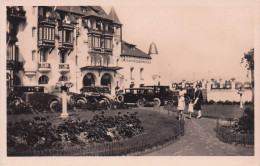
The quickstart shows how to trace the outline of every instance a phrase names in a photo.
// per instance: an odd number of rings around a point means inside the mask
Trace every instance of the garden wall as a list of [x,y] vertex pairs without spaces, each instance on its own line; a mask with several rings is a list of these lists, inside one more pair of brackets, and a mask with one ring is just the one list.
[[[207,99],[208,101],[212,100],[217,101],[227,101],[225,100],[231,101],[235,101],[239,102],[240,100],[240,95],[239,95],[237,90],[215,89],[211,89],[213,90],[207,91]],[[252,97],[252,91],[250,90],[245,90],[243,93],[242,99],[244,102],[247,101],[251,101]]]

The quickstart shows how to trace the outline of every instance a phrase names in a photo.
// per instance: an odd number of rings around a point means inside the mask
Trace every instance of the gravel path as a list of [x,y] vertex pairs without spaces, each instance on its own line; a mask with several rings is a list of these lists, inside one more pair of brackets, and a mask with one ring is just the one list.
[[[174,143],[167,146],[157,151],[146,154],[148,156],[250,156],[254,155],[254,149],[252,148],[243,147],[221,142],[215,135],[214,128],[216,125],[216,119],[212,119],[206,118],[196,119],[195,117],[191,119],[185,119],[185,133],[183,137],[182,137]],[[153,111],[159,111],[162,113],[169,113],[161,108],[158,110]],[[174,117],[175,116],[169,115],[170,116]],[[188,115],[183,115],[186,116]]]

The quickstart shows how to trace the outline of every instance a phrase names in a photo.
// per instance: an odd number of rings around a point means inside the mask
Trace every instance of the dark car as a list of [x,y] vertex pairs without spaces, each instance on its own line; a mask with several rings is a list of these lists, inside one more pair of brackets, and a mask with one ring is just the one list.
[[154,101],[156,101],[155,105],[158,106],[163,105],[167,103],[172,104],[174,101],[175,103],[176,94],[172,91],[171,91],[169,86],[161,86],[157,85],[159,86],[144,86],[148,88],[153,88],[154,90]]
[[101,104],[105,104],[109,106],[114,100],[115,97],[114,96],[110,94],[110,91],[108,86],[85,86],[80,89],[81,94],[78,94],[74,96],[75,101],[77,104],[84,103],[82,104],[91,103],[97,102]]
[[[41,105],[45,105],[49,106],[50,110],[54,111],[53,108],[53,106],[59,103],[61,103],[62,99],[62,94],[61,92],[57,92],[47,93],[45,87],[41,86],[15,86],[11,91],[11,93],[9,90],[8,97],[8,104],[13,104],[16,106],[17,106],[23,103],[25,104],[34,105],[40,104]],[[72,104],[74,102],[73,99],[72,95],[68,95],[67,100],[69,104]]]
[[130,104],[135,104],[140,107],[147,105],[152,102],[156,104],[154,105],[158,105],[156,97],[154,95],[155,93],[154,88],[144,87],[140,87],[142,88],[129,88],[125,89],[124,94],[118,94],[116,98],[117,102],[121,103]]

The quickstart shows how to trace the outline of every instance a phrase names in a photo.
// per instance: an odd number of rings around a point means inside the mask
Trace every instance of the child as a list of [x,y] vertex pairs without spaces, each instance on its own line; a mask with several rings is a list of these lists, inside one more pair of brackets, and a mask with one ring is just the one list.
[[192,99],[189,99],[189,104],[188,109],[189,115],[189,119],[191,119],[191,114],[194,112],[193,107],[194,105]]
[[183,93],[182,88],[180,92],[179,92],[178,107],[177,106],[178,114],[178,119],[181,120],[185,106],[184,91]]

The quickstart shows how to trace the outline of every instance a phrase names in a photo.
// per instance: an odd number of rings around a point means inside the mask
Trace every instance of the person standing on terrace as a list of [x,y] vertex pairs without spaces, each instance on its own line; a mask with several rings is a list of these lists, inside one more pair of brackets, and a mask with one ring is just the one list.
[[196,86],[195,93],[194,99],[195,97],[194,106],[194,110],[197,110],[198,112],[197,120],[198,118],[199,120],[202,116],[201,108],[201,104],[203,99],[202,90],[201,91],[200,86],[198,83]]

